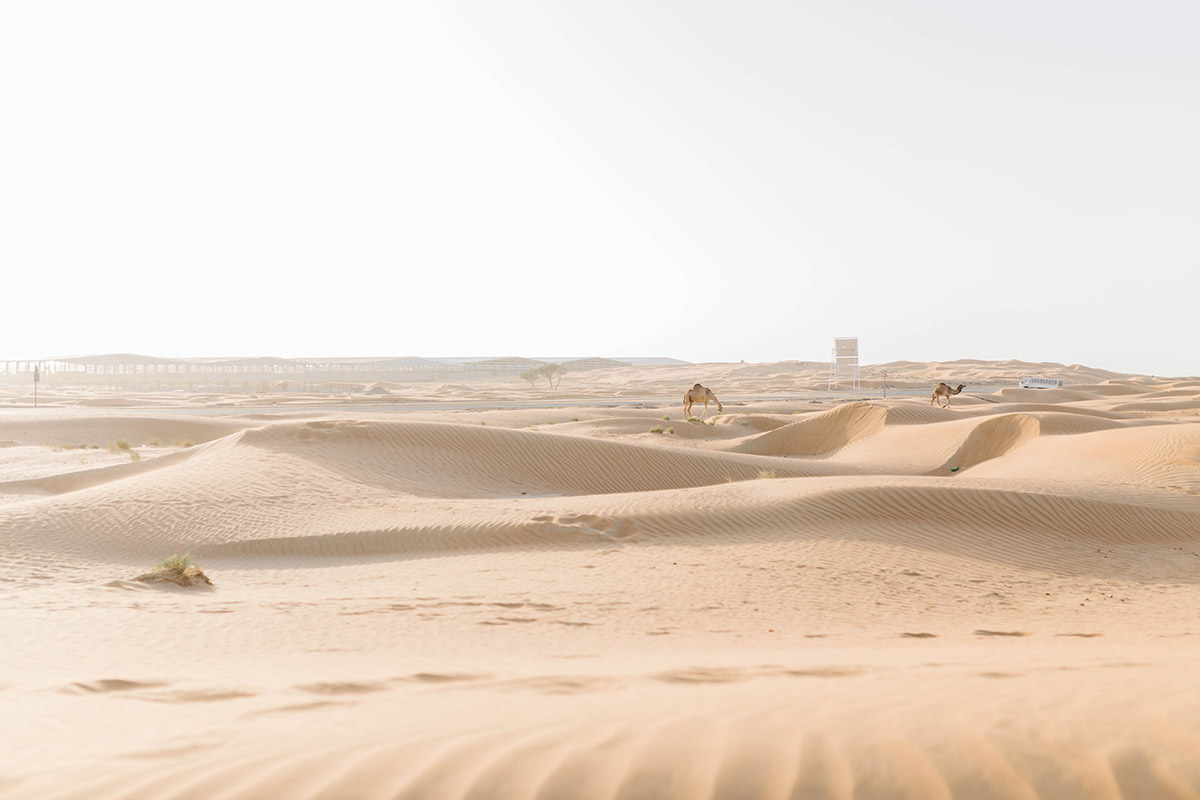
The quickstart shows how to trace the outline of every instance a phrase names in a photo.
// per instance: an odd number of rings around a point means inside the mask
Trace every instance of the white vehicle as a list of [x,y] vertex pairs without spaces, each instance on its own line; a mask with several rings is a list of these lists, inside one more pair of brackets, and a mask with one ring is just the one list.
[[1063,381],[1058,379],[1039,377],[1026,377],[1021,379],[1019,384],[1020,388],[1050,389],[1054,388],[1058,388],[1063,385]]

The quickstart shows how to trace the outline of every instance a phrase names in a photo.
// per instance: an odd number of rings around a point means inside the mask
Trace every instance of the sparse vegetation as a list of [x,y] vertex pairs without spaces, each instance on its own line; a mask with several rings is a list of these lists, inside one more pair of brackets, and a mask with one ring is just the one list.
[[195,445],[191,440],[183,440],[181,441],[176,441],[175,444],[177,447],[184,448],[189,448]]
[[108,451],[114,453],[119,453],[123,451],[131,451],[131,445],[127,440],[119,439],[114,442],[109,444],[107,448]]
[[160,446],[161,442],[160,438],[154,438],[147,443],[152,446]]
[[659,434],[663,433],[664,429],[662,426],[655,426],[649,430],[650,433],[654,433]]
[[540,372],[546,377],[551,389],[556,389],[560,383],[563,375],[565,371],[561,365],[555,364],[549,364],[540,368]]
[[529,382],[531,386],[531,388],[534,387],[539,377],[539,373],[536,369],[532,369],[520,373],[518,377]]
[[672,434],[672,436],[675,432],[674,426],[666,429],[666,433],[668,434]]
[[685,419],[689,422],[702,423],[705,421],[698,417],[694,416],[690,416]]
[[669,415],[664,415],[662,418],[663,420],[668,421],[671,419]]
[[213,585],[211,580],[193,563],[190,554],[173,555],[160,561],[151,571],[137,577],[133,580],[148,583],[156,583],[169,582],[185,587]]
[[760,469],[756,475],[756,479],[773,479],[778,477],[774,469]]
[[132,462],[136,462],[142,460],[142,454],[135,451],[130,451],[130,457]]
[[183,554],[176,554],[168,557],[162,560],[155,565],[155,569],[183,569],[193,564],[190,554],[185,553]]

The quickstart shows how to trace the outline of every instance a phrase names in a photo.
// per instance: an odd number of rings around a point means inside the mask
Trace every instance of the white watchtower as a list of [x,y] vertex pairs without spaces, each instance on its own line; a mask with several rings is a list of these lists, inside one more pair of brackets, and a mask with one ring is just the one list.
[[834,339],[830,369],[829,390],[849,389],[856,392],[859,388],[859,360],[858,341],[857,337],[840,337]]

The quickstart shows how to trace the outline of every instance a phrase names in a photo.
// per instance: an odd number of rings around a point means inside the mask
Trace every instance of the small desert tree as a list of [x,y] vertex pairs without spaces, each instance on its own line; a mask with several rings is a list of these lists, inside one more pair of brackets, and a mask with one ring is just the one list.
[[547,380],[549,385],[552,390],[557,388],[561,381],[564,371],[563,367],[558,364],[547,364],[538,368],[535,372],[540,375],[544,376]]
[[532,388],[540,376],[540,370],[532,369],[520,373],[519,377],[524,380],[528,381]]

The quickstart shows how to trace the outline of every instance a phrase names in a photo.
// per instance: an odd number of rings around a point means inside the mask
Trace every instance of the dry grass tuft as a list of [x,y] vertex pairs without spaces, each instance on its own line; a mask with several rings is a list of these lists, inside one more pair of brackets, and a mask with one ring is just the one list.
[[158,563],[152,570],[137,577],[133,580],[148,583],[160,583],[169,582],[183,587],[210,586],[214,584],[192,561],[189,554],[175,554]]
[[776,472],[772,469],[760,469],[756,476],[756,479],[773,479],[778,477]]

